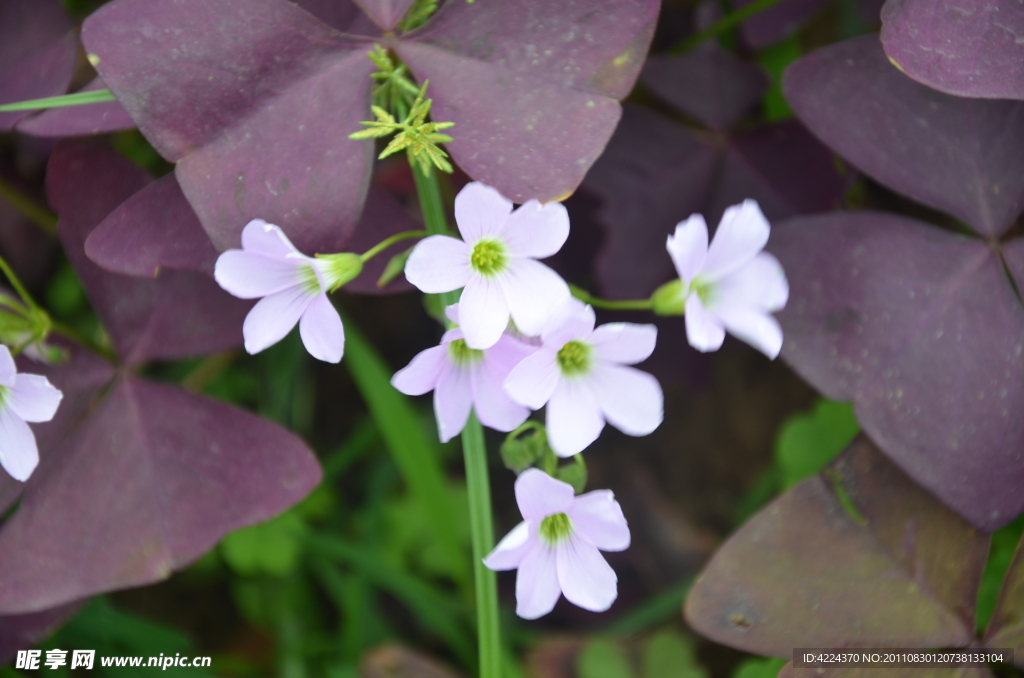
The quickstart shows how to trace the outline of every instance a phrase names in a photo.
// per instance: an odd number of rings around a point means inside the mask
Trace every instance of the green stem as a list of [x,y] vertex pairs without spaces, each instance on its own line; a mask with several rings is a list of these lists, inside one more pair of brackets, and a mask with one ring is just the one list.
[[757,0],[723,17],[711,26],[680,41],[673,46],[670,51],[676,53],[686,52],[707,39],[719,36],[745,20],[775,5],[780,0]]
[[394,235],[381,242],[360,256],[360,260],[364,263],[389,247],[397,242],[406,239],[422,237],[429,234],[427,231],[419,230],[402,232]]
[[594,307],[609,310],[653,310],[653,303],[652,299],[633,300],[607,300],[595,297],[581,288],[574,285],[570,285],[570,289],[574,297]]
[[75,330],[69,327],[59,323],[51,321],[51,325],[50,330],[54,333],[61,335],[71,340],[112,362],[117,362],[117,357],[112,349],[102,346]]
[[56,234],[57,217],[47,209],[23,194],[10,184],[0,178],[0,196],[6,200],[27,218],[51,236]]
[[2,256],[0,256],[0,269],[5,275],[24,304],[28,306],[31,311],[37,311],[39,307],[23,285],[20,280]]
[[109,89],[103,89],[45,98],[23,101],[0,105],[0,112],[22,111],[62,107],[113,101],[117,99]]
[[[476,598],[480,678],[501,678],[501,648],[496,576],[482,561],[494,547],[493,522],[486,449],[482,427],[475,414],[471,413],[462,433],[470,514]],[[425,171],[414,162],[410,162],[428,234],[449,234],[437,171],[431,168]],[[458,291],[441,294],[445,306],[458,302]]]
[[483,560],[494,547],[493,522],[486,448],[482,427],[476,417],[475,413],[471,413],[462,434],[469,502],[476,595],[480,674],[480,678],[499,678],[501,674],[501,647],[496,578],[495,573],[484,565]]

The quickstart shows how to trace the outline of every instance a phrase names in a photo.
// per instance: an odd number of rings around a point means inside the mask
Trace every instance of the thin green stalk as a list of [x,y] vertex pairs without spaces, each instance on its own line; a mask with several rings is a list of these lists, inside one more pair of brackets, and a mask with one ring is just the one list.
[[631,300],[606,300],[594,296],[582,289],[574,285],[570,285],[570,289],[574,297],[589,304],[594,307],[609,310],[653,310],[653,303],[652,299]]
[[780,0],[756,0],[756,1],[724,16],[711,26],[676,43],[670,51],[676,53],[686,52],[707,39],[719,36],[745,20],[775,5]]
[[17,102],[0,105],[0,112],[22,111],[52,108],[115,101],[117,97],[108,89],[103,89],[45,98]]
[[[483,564],[483,560],[494,547],[493,521],[486,448],[482,427],[475,414],[471,413],[462,433],[470,514],[476,598],[480,678],[500,678],[502,661],[496,575]],[[415,163],[411,163],[427,231],[432,234],[449,234],[437,172],[431,167],[426,173]],[[458,302],[458,293],[454,291],[440,295],[445,306]]]
[[481,678],[499,678],[501,674],[501,646],[496,577],[495,573],[484,565],[483,560],[494,547],[493,521],[486,448],[482,428],[474,412],[470,416],[462,433],[462,438],[469,500],[476,595],[480,674]]
[[2,256],[0,256],[0,272],[3,272],[10,283],[23,302],[29,307],[30,311],[37,311],[39,307],[23,285],[20,280]]
[[381,242],[360,256],[360,260],[364,263],[389,247],[399,241],[412,238],[418,238],[427,235],[427,231],[418,230],[402,232],[394,235]]
[[48,234],[52,236],[56,234],[57,217],[47,209],[23,194],[10,184],[0,178],[0,197],[4,198],[23,215]]

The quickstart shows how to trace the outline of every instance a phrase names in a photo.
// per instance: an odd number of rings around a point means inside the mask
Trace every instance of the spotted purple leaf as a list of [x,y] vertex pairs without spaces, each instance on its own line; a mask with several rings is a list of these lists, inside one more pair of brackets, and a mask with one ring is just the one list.
[[988,538],[949,510],[889,462],[868,439],[860,437],[820,475],[800,483],[748,521],[715,554],[688,594],[685,611],[690,626],[715,641],[753,653],[791,658],[795,638],[806,647],[964,647],[973,640],[973,613],[977,588],[988,551]]
[[904,195],[957,217],[980,234],[995,238],[1005,232],[1024,209],[1024,154],[1017,152],[1024,142],[1024,103],[959,98],[944,94],[911,80],[889,63],[876,36],[870,35],[825,47],[801,58],[787,69],[783,83],[787,99],[803,123],[829,146],[873,178]]
[[978,239],[953,234],[912,219],[884,213],[852,212],[797,218],[776,227],[767,248],[781,260],[792,288],[788,305],[778,316],[786,335],[782,355],[805,379],[833,400],[854,401],[856,415],[864,430],[905,472],[978,527],[994,531],[1024,511],[1024,421],[1017,415],[1024,407],[1024,311],[1006,273],[999,252]]
[[883,8],[881,37],[887,56],[906,74],[924,84],[952,95],[1004,99],[1024,99],[1024,7],[1016,0],[959,0],[947,2],[932,2],[928,0],[889,0]]

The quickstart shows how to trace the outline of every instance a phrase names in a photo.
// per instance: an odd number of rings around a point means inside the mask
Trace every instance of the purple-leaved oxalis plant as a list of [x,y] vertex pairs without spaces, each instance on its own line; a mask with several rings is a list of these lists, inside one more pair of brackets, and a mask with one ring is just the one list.
[[360,24],[360,16],[310,5],[313,12],[342,25],[332,26],[286,0],[179,0],[155,3],[147,0],[116,0],[100,8],[83,24],[82,39],[102,78],[156,149],[175,166],[180,186],[218,250],[239,246],[241,227],[256,217],[281,226],[299,249],[310,254],[340,251],[357,222],[369,183],[373,143],[347,139],[368,118],[372,63],[367,55],[376,41],[396,53],[420,81],[430,80],[434,120],[455,122],[449,153],[470,176],[493,186],[515,202],[563,197],[573,191],[605,145],[621,115],[618,100],[630,93],[652,35],[659,4],[657,0],[573,0],[554,4],[532,0],[509,0],[499,3],[447,2],[425,26],[404,36],[393,32],[407,2],[361,1],[377,29]]
[[168,384],[155,383],[135,376],[133,369],[151,360],[186,358],[236,347],[241,338],[241,324],[249,304],[229,297],[204,271],[164,270],[149,280],[109,273],[88,260],[83,247],[92,230],[129,197],[152,183],[144,172],[108,148],[94,144],[65,141],[53,153],[46,176],[50,201],[60,216],[58,229],[64,249],[113,344],[117,365],[77,345],[68,345],[70,361],[49,367],[32,366],[65,394],[54,421],[34,427],[40,450],[40,466],[24,486],[0,478],[0,505],[5,509],[21,501],[0,529],[0,611],[17,629],[49,624],[46,611],[101,592],[154,582],[197,559],[230,531],[271,518],[299,500],[320,481],[320,467],[304,443],[286,430],[246,412]]

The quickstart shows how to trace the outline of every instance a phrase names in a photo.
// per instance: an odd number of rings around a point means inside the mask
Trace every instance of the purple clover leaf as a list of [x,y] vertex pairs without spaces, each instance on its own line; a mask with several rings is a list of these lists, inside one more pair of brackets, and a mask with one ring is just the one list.
[[[5,0],[0,6],[0,105],[64,94],[71,79],[76,57],[77,43],[70,20],[59,0]],[[0,112],[0,131],[8,130],[32,111]]]
[[928,86],[953,95],[1002,99],[1024,99],[1024,8],[1014,0],[968,0],[954,3],[932,2],[928,0],[890,0],[883,6],[881,39],[888,58],[910,77]]
[[965,647],[974,640],[974,611],[977,589],[988,551],[988,538],[934,498],[893,465],[869,440],[861,436],[821,474],[802,482],[753,517],[718,549],[688,595],[684,614],[692,627],[712,640],[753,653],[792,658],[794,638],[806,647]]
[[946,95],[913,81],[890,64],[876,35],[869,35],[825,47],[798,60],[786,72],[783,84],[787,99],[803,123],[829,146],[880,183],[917,201],[957,217],[981,235],[994,239],[1007,231],[1024,208],[1024,155],[1016,151],[1024,135],[1024,103],[970,99]]
[[[83,42],[98,59],[97,69],[141,130],[165,158],[177,163],[176,174],[183,191],[218,250],[239,246],[242,226],[257,217],[280,225],[300,250],[311,253],[341,251],[359,217],[370,174],[372,142],[347,139],[369,115],[371,39],[342,33],[286,0],[189,0],[172,4],[133,0],[115,0],[94,13],[83,26]],[[430,80],[436,120],[455,121],[458,130],[448,150],[471,176],[489,183],[517,202],[563,196],[573,191],[605,145],[621,115],[618,100],[629,94],[652,35],[658,7],[657,0],[591,0],[553,5],[532,0],[511,0],[500,3],[447,3],[426,26],[406,36],[383,35],[379,41],[401,57],[421,81]],[[389,26],[407,2],[366,1],[361,4],[381,26]],[[324,3],[306,3],[319,17],[348,22],[352,15],[332,17]]]
[[954,234],[911,219],[866,211],[798,219],[779,227],[769,248],[783,262],[794,294],[780,318],[786,337],[782,355],[807,380],[833,399],[854,401],[857,416],[865,431],[908,474],[981,529],[996,530],[1024,510],[1024,465],[1016,452],[1024,445],[1024,424],[1013,413],[1024,407],[1024,310],[1003,265],[1020,278],[1020,240],[998,241],[1024,208],[1024,160],[1014,151],[1024,139],[1024,103],[953,98],[914,82],[889,64],[875,36],[867,36],[819,50],[795,63],[786,74],[786,90],[793,108],[809,127],[860,168],[897,191],[962,218],[986,240]]
[[85,257],[84,242],[97,224],[149,181],[142,171],[105,147],[75,141],[57,146],[46,177],[51,200],[60,215],[58,230],[70,260],[111,337],[123,366],[116,366],[78,346],[70,347],[71,361],[40,369],[66,397],[53,422],[36,426],[41,458],[39,467],[24,487],[18,508],[0,529],[0,567],[6,582],[0,589],[0,613],[11,616],[37,612],[105,591],[157,581],[199,557],[229,531],[267,519],[300,500],[320,479],[319,467],[305,444],[284,429],[230,406],[186,392],[174,385],[150,383],[133,375],[131,368],[149,360],[195,355],[229,347],[238,341],[245,306],[221,292],[206,274],[190,271],[162,271],[154,281],[107,273]]

